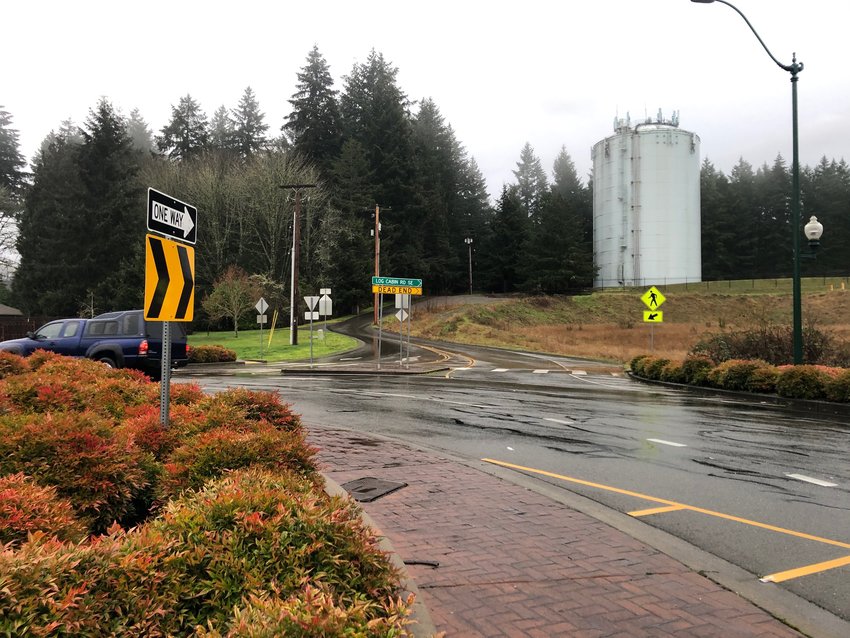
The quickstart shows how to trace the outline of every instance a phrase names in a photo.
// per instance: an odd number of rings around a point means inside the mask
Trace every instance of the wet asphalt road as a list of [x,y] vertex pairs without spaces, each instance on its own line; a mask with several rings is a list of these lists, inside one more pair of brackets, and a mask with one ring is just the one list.
[[[192,380],[211,390],[236,385],[275,390],[303,416],[305,424],[336,426],[403,439],[471,459],[485,458],[552,473],[555,477],[530,474],[562,489],[574,491],[617,510],[639,514],[640,519],[746,569],[756,578],[850,557],[850,429],[846,417],[799,413],[751,400],[718,395],[700,396],[686,391],[646,385],[623,377],[616,368],[573,359],[458,346],[454,355],[443,363],[446,370],[426,376],[323,375],[319,367],[310,375],[246,369],[234,376],[177,374],[174,381]],[[850,621],[850,560],[845,564],[763,586],[785,588]],[[434,350],[422,351],[414,347],[411,354],[419,360],[436,357]],[[399,366],[390,349],[381,367]]]

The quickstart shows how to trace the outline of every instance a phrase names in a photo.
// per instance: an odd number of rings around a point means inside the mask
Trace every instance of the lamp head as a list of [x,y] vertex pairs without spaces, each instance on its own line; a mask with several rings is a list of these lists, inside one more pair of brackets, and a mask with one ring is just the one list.
[[691,0],[692,2],[697,3],[712,3],[716,0]]
[[809,242],[809,246],[813,249],[816,249],[819,245],[819,241],[823,231],[823,225],[818,221],[816,216],[811,216],[810,221],[804,226],[804,233]]

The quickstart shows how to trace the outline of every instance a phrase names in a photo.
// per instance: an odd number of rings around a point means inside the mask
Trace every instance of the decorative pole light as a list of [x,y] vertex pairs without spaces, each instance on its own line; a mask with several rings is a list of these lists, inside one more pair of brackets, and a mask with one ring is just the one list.
[[804,228],[804,233],[808,240],[810,248],[814,250],[819,247],[819,241],[823,231],[823,225],[818,221],[816,216],[811,216],[809,221]]
[[735,6],[725,0],[691,0],[692,2],[706,4],[716,2],[727,5],[742,17],[769,56],[777,66],[791,74],[792,96],[792,191],[791,214],[793,265],[792,287],[793,295],[793,322],[792,326],[793,344],[793,361],[795,365],[801,364],[803,359],[800,260],[800,220],[801,196],[799,166],[797,102],[797,85],[798,75],[803,69],[803,63],[796,60],[796,53],[792,54],[792,63],[788,65],[783,64],[772,54],[745,15]]

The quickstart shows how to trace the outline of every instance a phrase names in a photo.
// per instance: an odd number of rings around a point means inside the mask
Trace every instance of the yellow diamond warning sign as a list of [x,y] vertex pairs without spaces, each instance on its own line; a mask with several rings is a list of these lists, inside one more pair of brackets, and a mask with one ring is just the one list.
[[641,298],[643,302],[651,311],[658,310],[665,301],[666,299],[664,295],[654,286],[651,286],[644,294]]

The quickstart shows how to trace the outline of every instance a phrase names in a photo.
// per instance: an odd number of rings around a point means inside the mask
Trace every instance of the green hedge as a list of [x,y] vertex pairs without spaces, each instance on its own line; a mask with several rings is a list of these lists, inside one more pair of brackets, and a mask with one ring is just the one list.
[[237,355],[235,351],[218,345],[200,345],[198,346],[193,346],[189,348],[188,359],[190,363],[205,363],[232,362],[237,360]]
[[650,355],[640,355],[631,360],[628,367],[633,375],[645,379],[712,387],[727,390],[771,394],[789,398],[850,402],[850,369],[808,365],[788,366],[775,366],[762,360],[727,360],[717,364],[705,355],[688,355],[684,361],[678,362]]

